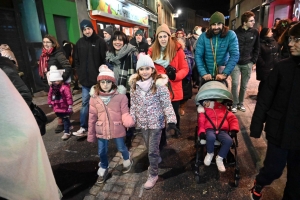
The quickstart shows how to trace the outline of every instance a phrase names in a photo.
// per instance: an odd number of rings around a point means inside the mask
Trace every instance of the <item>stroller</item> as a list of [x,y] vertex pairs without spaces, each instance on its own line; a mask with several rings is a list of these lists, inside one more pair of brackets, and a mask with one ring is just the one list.
[[[232,102],[232,94],[228,90],[225,84],[218,81],[209,81],[202,85],[195,98],[196,105],[198,106],[202,102],[206,100],[222,100],[223,105],[227,106],[226,114],[220,124],[219,128],[214,127],[214,131],[220,131],[220,127],[222,127],[224,121],[230,109]],[[201,133],[198,137],[198,126],[196,126],[195,131],[195,139],[196,155],[196,159],[194,167],[195,179],[197,183],[200,183],[200,167],[204,162],[204,158],[206,150],[206,134]],[[238,165],[237,156],[237,149],[238,145],[237,134],[236,132],[229,132],[229,134],[232,139],[232,144],[227,156],[223,161],[226,166],[234,166],[234,186],[238,187],[240,177],[240,173]],[[216,139],[214,146],[214,151],[215,153],[219,151],[222,144]],[[212,123],[208,116],[205,113],[205,117],[212,125]],[[232,150],[234,151],[234,156],[231,151]]]

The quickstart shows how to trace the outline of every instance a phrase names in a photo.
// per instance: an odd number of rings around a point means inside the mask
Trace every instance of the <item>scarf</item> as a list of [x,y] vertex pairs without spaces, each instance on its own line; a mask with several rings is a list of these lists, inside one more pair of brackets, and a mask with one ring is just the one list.
[[60,89],[62,85],[60,84],[57,85],[53,84],[51,85],[52,89],[52,100],[60,100],[61,98],[61,96]]
[[116,79],[117,84],[118,82],[121,66],[121,59],[126,56],[130,54],[131,52],[136,51],[136,47],[128,43],[129,44],[125,44],[116,55],[112,52],[108,51],[107,50],[106,57],[107,62],[111,63],[113,66],[114,75]]
[[163,60],[163,54],[166,47],[161,47],[161,51],[160,58],[154,61],[154,63],[155,63],[164,67],[165,68],[167,68],[170,62],[169,60]]
[[100,91],[99,94],[100,99],[102,100],[105,105],[107,105],[110,101],[113,95],[114,93],[115,95],[116,90],[112,90],[108,93],[105,93]]
[[153,83],[153,80],[151,76],[150,78],[144,81],[139,80],[139,81],[136,82],[136,83],[144,92],[148,92],[151,87]]
[[44,74],[48,71],[48,63],[47,63],[49,59],[49,57],[52,52],[54,48],[49,49],[48,52],[44,47],[42,50],[42,53],[40,57],[39,64],[39,75],[43,78],[44,78]]

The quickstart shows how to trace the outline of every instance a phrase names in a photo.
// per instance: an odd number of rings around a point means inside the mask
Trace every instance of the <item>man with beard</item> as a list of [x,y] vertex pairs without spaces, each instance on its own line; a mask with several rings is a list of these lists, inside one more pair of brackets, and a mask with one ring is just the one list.
[[201,34],[197,41],[196,49],[195,54],[195,59],[198,71],[201,77],[206,81],[213,80],[223,80],[227,78],[231,73],[235,66],[239,58],[238,40],[235,33],[226,26],[225,25],[225,18],[223,14],[219,12],[215,12],[211,17],[209,22],[210,28],[205,34]]
[[[259,34],[257,29],[253,28],[255,21],[255,14],[250,11],[246,11],[241,17],[241,21],[242,25],[238,27],[235,31],[238,39],[240,56],[237,64],[232,72],[231,76],[232,80],[232,91],[233,99],[232,112],[236,113],[238,109],[243,112],[247,111],[243,104],[248,82],[250,78],[252,69],[258,58],[260,46]],[[241,83],[239,92],[238,94],[238,89],[240,77],[241,75]]]
[[92,86],[97,84],[97,77],[99,72],[98,69],[100,65],[105,64],[105,60],[107,48],[104,40],[96,34],[90,21],[85,19],[80,23],[80,27],[83,33],[83,37],[78,40],[76,44],[75,57],[75,67],[78,73],[79,79],[82,86],[82,107],[80,111],[80,128],[77,132],[73,132],[73,135],[78,136],[86,136],[88,127],[88,119],[89,101],[90,97],[89,93]]

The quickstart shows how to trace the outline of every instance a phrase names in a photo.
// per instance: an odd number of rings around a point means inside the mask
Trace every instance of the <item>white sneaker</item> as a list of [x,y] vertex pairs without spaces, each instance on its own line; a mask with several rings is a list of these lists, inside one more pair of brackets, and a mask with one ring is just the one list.
[[158,179],[158,176],[152,176],[150,174],[145,184],[144,183],[144,187],[145,189],[149,189],[153,188],[155,184]]
[[85,128],[81,127],[80,128],[77,132],[73,132],[73,135],[76,136],[80,137],[85,136],[87,136],[86,130],[87,131]]
[[207,166],[210,166],[212,160],[214,155],[214,153],[207,153],[204,160],[204,164]]
[[237,106],[232,106],[231,111],[232,113],[236,113],[237,111]]
[[97,183],[103,183],[106,179],[108,175],[108,168],[106,169],[100,167],[97,172],[98,176],[99,176],[97,180]]
[[237,108],[239,108],[237,109],[243,112],[247,111],[246,110],[246,109],[243,104],[239,105],[238,106]]
[[130,171],[133,164],[133,160],[129,159],[128,160],[124,160],[123,162],[123,166],[122,173],[126,173]]
[[66,140],[70,138],[71,136],[71,134],[69,133],[64,133],[62,137],[61,138],[62,140]]
[[221,172],[225,172],[226,170],[223,162],[223,158],[218,155],[216,158],[216,164],[218,168],[219,171]]

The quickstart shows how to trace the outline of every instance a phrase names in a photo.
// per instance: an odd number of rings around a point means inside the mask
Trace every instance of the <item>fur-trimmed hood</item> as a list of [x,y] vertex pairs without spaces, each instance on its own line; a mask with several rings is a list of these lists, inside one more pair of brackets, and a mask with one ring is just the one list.
[[[126,89],[123,85],[119,85],[118,87],[117,85],[117,91],[116,92],[120,94],[126,94]],[[94,85],[93,87],[92,85],[90,92],[89,93],[91,97],[94,97],[95,93],[95,87],[97,85]]]
[[[167,85],[167,84],[169,80],[167,75],[163,74],[161,74],[162,78],[157,79],[156,82],[156,86],[160,86]],[[137,80],[136,79],[138,75],[137,73],[132,75],[131,75],[129,79],[128,83],[130,87],[135,83],[136,83]]]

